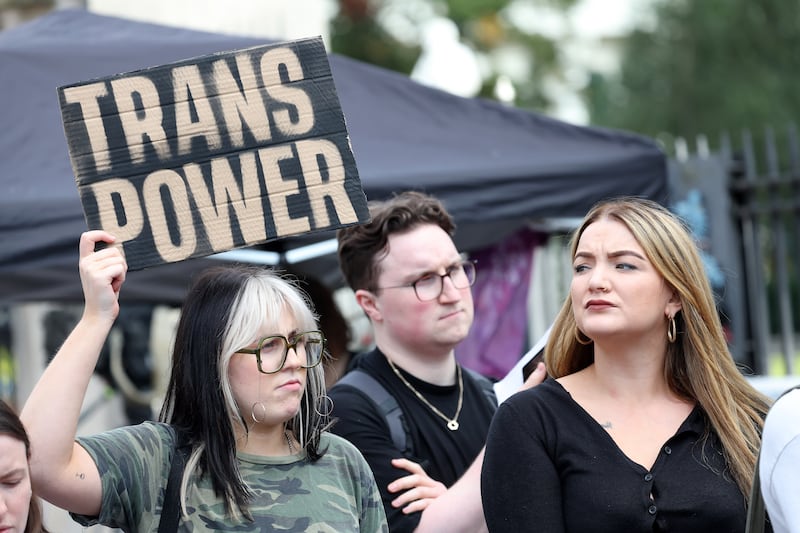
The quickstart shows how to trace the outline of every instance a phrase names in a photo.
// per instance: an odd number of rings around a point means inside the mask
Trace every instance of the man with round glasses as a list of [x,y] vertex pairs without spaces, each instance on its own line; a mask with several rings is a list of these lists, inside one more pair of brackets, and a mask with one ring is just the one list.
[[[370,464],[381,492],[390,531],[485,531],[480,494],[480,471],[483,449],[496,402],[487,379],[459,366],[453,348],[466,337],[474,317],[471,287],[476,277],[475,265],[460,254],[451,238],[456,226],[440,201],[420,192],[406,192],[384,202],[370,204],[371,222],[338,230],[340,267],[359,304],[373,325],[376,349],[358,357],[355,371],[369,376],[355,381],[348,374],[328,392],[333,401],[334,432],[355,443]],[[541,381],[545,374],[542,366],[528,379],[528,386]]]

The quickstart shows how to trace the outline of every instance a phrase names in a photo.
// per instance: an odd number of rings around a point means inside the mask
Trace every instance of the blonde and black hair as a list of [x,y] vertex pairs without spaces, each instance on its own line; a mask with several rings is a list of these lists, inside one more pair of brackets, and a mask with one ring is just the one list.
[[[235,403],[228,375],[229,361],[237,349],[256,343],[258,332],[266,325],[274,324],[276,332],[281,317],[287,313],[293,317],[299,330],[317,330],[317,321],[306,296],[294,282],[267,269],[250,266],[227,266],[208,269],[201,274],[188,292],[177,328],[170,381],[159,420],[172,424],[184,435],[192,449],[181,485],[181,500],[183,508],[187,482],[192,471],[199,468],[202,474],[210,476],[216,493],[224,497],[229,510],[237,509],[247,516],[247,505],[252,495],[241,479],[236,460],[235,427],[248,432],[245,417],[250,417],[251,406],[240,406]],[[310,461],[317,461],[326,451],[319,448],[321,433],[329,424],[327,399],[322,364],[308,369],[306,384],[299,411],[286,425],[306,451]]]
[[[713,430],[721,441],[732,476],[744,494],[748,495],[760,443],[760,433],[770,401],[753,388],[740,373],[728,349],[713,293],[695,242],[686,226],[673,214],[655,202],[638,198],[619,198],[600,202],[591,209],[573,235],[571,242],[571,258],[575,255],[580,238],[588,226],[602,218],[621,222],[632,234],[655,269],[675,292],[681,303],[681,309],[675,317],[678,335],[675,343],[667,342],[667,317],[664,324],[664,342],[667,348],[664,370],[665,379],[672,391],[684,398],[697,402],[706,414]],[[548,372],[556,378],[581,370],[593,363],[593,342],[585,345],[577,341],[579,333],[573,313],[571,298],[567,296],[549,335],[545,356]]]

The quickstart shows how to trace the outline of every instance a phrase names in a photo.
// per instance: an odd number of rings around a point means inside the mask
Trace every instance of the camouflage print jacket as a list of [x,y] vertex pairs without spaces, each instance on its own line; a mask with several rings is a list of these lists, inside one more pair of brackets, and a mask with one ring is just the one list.
[[[180,532],[221,531],[262,532],[388,532],[379,493],[369,466],[355,447],[340,437],[326,433],[322,437],[321,448],[328,451],[316,463],[310,463],[305,457],[305,452],[288,457],[263,457],[237,453],[241,475],[255,495],[249,507],[253,521],[227,514],[223,502],[215,495],[210,479],[193,475],[187,495],[188,519],[182,516],[179,525]],[[158,528],[163,497],[175,444],[175,433],[167,424],[146,422],[139,425],[120,428],[89,437],[82,437],[77,440],[93,458],[101,475],[103,498],[99,517],[72,516],[84,526],[100,524],[121,529],[126,532],[155,532]]]

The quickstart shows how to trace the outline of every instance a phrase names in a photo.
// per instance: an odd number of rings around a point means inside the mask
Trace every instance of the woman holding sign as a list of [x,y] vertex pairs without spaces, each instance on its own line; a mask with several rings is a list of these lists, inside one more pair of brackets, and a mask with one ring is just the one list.
[[572,239],[573,275],[569,293],[554,323],[545,350],[545,359],[551,379],[502,403],[491,423],[482,475],[482,497],[489,531],[606,532],[742,532],[745,528],[747,501],[768,401],[742,378],[729,352],[712,295],[696,245],[683,224],[664,208],[648,200],[626,198],[599,203],[590,211]]
[[126,261],[115,246],[94,252],[97,242],[114,243],[114,238],[101,230],[83,233],[80,245],[80,272],[86,301],[83,316],[43,374],[24,407],[22,417],[29,430],[34,452],[31,463],[33,482],[45,499],[72,512],[77,521],[86,525],[98,523],[132,532],[162,531],[165,524],[183,530],[266,530],[317,531],[322,523],[325,530],[387,532],[382,503],[370,469],[355,447],[326,431],[328,409],[321,362],[325,343],[304,297],[290,282],[264,269],[245,267],[220,267],[201,273],[188,293],[177,329],[170,381],[160,421],[121,428],[75,440],[76,428],[87,385],[102,347],[119,311],[118,297],[126,275]]

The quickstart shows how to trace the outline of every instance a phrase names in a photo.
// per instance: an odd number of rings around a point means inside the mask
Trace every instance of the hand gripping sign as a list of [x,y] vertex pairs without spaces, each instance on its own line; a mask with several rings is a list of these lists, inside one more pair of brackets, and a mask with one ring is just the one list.
[[205,56],[58,88],[61,112],[73,168],[88,228],[107,230],[121,241],[130,270],[201,256],[299,234],[331,229],[367,221],[369,215],[323,43],[319,37]]

